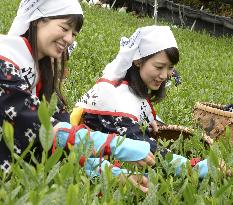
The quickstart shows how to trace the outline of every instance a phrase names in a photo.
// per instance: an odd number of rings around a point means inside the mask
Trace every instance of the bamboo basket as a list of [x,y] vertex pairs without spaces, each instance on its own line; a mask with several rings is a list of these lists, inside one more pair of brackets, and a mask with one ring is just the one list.
[[194,130],[193,130],[189,128],[184,126],[172,125],[163,125],[158,127],[158,133],[156,133],[156,137],[159,138],[169,140],[174,139],[172,140],[177,140],[182,133],[184,139],[189,138],[192,136],[193,136]]
[[229,127],[231,131],[231,140],[233,144],[233,112],[226,111],[224,110],[225,106],[225,105],[203,102],[197,102],[194,107],[193,112],[193,119],[196,125],[200,126],[205,132],[205,134],[214,140],[219,138],[221,136],[225,136],[226,126],[230,126]]

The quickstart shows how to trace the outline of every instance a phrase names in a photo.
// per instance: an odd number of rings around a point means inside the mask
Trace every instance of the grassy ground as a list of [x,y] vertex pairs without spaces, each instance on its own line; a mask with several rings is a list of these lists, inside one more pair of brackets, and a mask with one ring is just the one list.
[[[216,167],[218,157],[224,158],[228,166],[232,166],[233,162],[232,148],[229,144],[217,143],[210,150],[206,150],[197,137],[186,144],[186,149],[192,150],[194,156],[210,157],[210,175],[200,183],[195,173],[189,176],[176,177],[171,174],[172,169],[167,161],[162,159],[158,163],[157,169],[149,171],[150,179],[150,192],[146,196],[133,188],[128,182],[124,185],[119,185],[116,179],[108,175],[103,179],[91,183],[79,166],[75,165],[73,157],[67,159],[67,163],[57,164],[49,170],[45,162],[35,168],[25,164],[21,164],[22,170],[17,165],[11,179],[2,178],[0,192],[0,204],[73,204],[109,204],[233,204],[233,179],[222,175]],[[232,50],[233,38],[219,38],[211,37],[206,33],[202,34],[189,31],[188,29],[172,27],[177,40],[181,55],[180,63],[176,66],[182,77],[183,83],[177,87],[173,86],[168,90],[166,99],[155,107],[161,118],[168,123],[192,126],[192,108],[197,101],[205,101],[223,104],[232,103],[233,99],[232,91],[233,85],[233,77],[232,73],[233,63],[233,54]],[[74,52],[69,63],[70,75],[65,84],[65,89],[70,109],[81,95],[90,88],[101,75],[101,71],[107,63],[114,59],[118,51],[120,36],[129,36],[137,27],[154,24],[153,19],[148,18],[140,19],[125,13],[121,13],[83,5],[85,17],[85,22],[82,32],[77,36],[78,47]],[[0,33],[7,33],[16,11],[19,0],[0,0],[0,11],[2,15],[0,21]],[[181,154],[184,150],[181,144],[177,143],[173,150]],[[102,198],[96,197],[100,190],[104,193]],[[159,24],[166,24],[164,21]]]

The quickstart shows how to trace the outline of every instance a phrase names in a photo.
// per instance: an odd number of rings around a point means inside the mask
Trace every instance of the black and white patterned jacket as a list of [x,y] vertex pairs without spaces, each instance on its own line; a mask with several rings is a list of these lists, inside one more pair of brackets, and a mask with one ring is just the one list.
[[[0,140],[0,168],[7,172],[9,169],[10,153],[3,139],[3,132],[2,127],[3,121],[8,121],[14,126],[14,150],[17,154],[21,154],[28,145],[31,140],[35,139],[35,145],[40,150],[40,145],[38,135],[40,124],[37,112],[40,101],[37,95],[39,92],[39,83],[31,92],[29,88],[34,80],[35,74],[35,64],[31,54],[31,47],[29,43],[25,38],[0,35]],[[55,125],[58,121],[55,119],[59,119],[63,121],[69,121],[69,114],[60,106],[52,119]]]

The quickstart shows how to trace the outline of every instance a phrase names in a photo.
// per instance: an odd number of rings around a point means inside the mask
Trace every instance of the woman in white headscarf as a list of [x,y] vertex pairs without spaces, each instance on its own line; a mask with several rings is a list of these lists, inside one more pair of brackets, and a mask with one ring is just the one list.
[[[42,154],[41,146],[39,140],[39,133],[40,123],[37,112],[40,101],[43,94],[48,101],[54,91],[57,94],[61,106],[64,105],[64,101],[60,91],[61,83],[65,65],[67,58],[67,49],[74,41],[76,36],[81,29],[83,22],[83,13],[78,0],[23,0],[20,4],[17,14],[9,31],[8,35],[0,35],[0,128],[5,120],[9,122],[14,126],[14,150],[17,154],[21,154],[26,148],[30,141],[34,140],[34,144],[38,153]],[[153,156],[150,152],[150,147],[148,143],[127,139],[119,146],[117,146],[117,140],[122,137],[113,135],[109,136],[99,132],[92,132],[84,126],[78,127],[72,127],[69,123],[69,115],[60,105],[52,119],[55,135],[54,140],[53,151],[57,145],[64,148],[69,144],[79,144],[80,140],[85,141],[88,133],[90,137],[88,140],[93,142],[96,153],[101,150],[101,155],[111,154],[111,149],[114,149],[114,156],[119,159],[125,161],[135,161],[140,164],[154,164]],[[10,171],[11,154],[3,139],[0,142],[0,168],[6,172]],[[86,166],[88,172],[93,174],[91,165]],[[134,148],[126,148],[129,143],[135,144]],[[88,159],[95,166],[99,161]],[[116,174],[120,174],[121,170],[116,168]],[[54,66],[52,67],[52,59],[54,59]]]
[[[179,62],[179,52],[175,38],[172,32],[168,26],[148,26],[146,27],[138,28],[130,38],[123,37],[120,42],[120,51],[114,60],[104,68],[103,75],[91,89],[81,97],[71,115],[71,119],[75,118],[77,110],[83,110],[83,122],[92,129],[107,133],[115,133],[126,136],[128,138],[150,142],[151,153],[160,152],[164,157],[169,150],[163,149],[158,150],[156,139],[150,137],[150,128],[155,132],[157,131],[156,118],[156,113],[152,105],[151,101],[157,102],[164,98],[165,94],[165,88],[166,80],[173,74],[174,66]],[[208,171],[207,160],[200,161],[192,160],[192,166],[199,166],[200,177],[205,176]],[[186,164],[187,158],[173,154],[173,161],[179,161],[176,165],[176,173],[179,174],[181,169],[182,164]]]

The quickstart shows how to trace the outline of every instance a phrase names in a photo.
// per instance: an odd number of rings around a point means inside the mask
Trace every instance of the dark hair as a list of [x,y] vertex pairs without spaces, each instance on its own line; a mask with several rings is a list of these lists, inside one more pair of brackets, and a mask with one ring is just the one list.
[[[64,52],[59,60],[59,63],[56,58],[52,64],[51,59],[51,58],[47,56],[39,60],[38,61],[37,44],[37,24],[41,21],[45,21],[45,22],[51,19],[67,19],[69,25],[74,26],[76,31],[80,32],[81,29],[83,24],[83,15],[79,14],[73,14],[69,15],[64,15],[51,17],[41,18],[31,22],[29,28],[24,35],[21,36],[26,37],[31,45],[32,49],[32,55],[35,61],[37,73],[41,76],[40,77],[42,85],[42,89],[40,93],[40,98],[43,94],[47,98],[45,99],[50,100],[52,93],[55,92],[60,100],[65,104],[66,104],[63,96],[61,90],[62,81],[64,73],[64,68],[66,63],[68,59],[68,51]],[[33,86],[32,84],[31,89],[36,86],[36,78],[35,76]]]
[[[132,92],[137,96],[143,98],[149,98],[153,101],[159,102],[160,101],[165,97],[165,89],[166,81],[163,82],[158,90],[154,90],[149,93],[148,94],[148,89],[147,87],[141,78],[140,73],[140,69],[133,63],[132,65],[127,72],[127,73],[124,79],[122,79],[128,81],[128,84],[131,91]],[[173,47],[162,50],[165,52],[172,64],[172,65],[176,65],[179,61],[179,52],[177,48]],[[147,56],[140,59],[140,63],[144,63],[149,59],[155,55],[157,54],[157,53]]]

